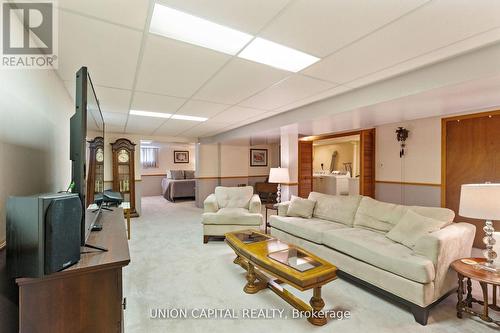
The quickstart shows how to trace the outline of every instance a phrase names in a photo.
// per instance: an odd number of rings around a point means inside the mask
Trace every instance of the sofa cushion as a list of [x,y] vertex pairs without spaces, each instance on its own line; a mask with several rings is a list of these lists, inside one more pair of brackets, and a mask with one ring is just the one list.
[[314,209],[313,216],[314,217],[344,224],[348,226],[352,226],[354,221],[354,217],[358,208],[360,201],[362,197],[357,195],[349,196],[341,196],[331,195],[315,192],[310,192],[309,199],[317,201]]
[[394,227],[404,214],[405,210],[403,206],[379,201],[373,199],[369,197],[363,197],[356,213],[354,220],[354,227],[359,227],[381,232],[387,232]]
[[362,198],[354,219],[354,227],[359,227],[380,232],[385,233],[392,229],[401,219],[409,208],[410,209],[418,214],[446,222],[447,225],[452,222],[455,215],[453,211],[445,208],[433,207],[407,206],[400,205],[378,201],[368,197],[364,197]]
[[292,195],[290,203],[287,212],[287,216],[296,217],[302,217],[308,219],[312,217],[313,212],[316,202],[312,200],[302,198]]
[[225,187],[219,186],[215,188],[215,194],[219,208],[224,208],[249,208],[249,202],[253,194],[253,189],[251,186],[241,187]]
[[262,222],[262,215],[255,213],[250,213],[247,209],[243,208],[221,208],[215,213],[208,212],[202,214],[202,224],[239,225],[245,225],[260,226]]
[[433,281],[435,277],[435,271],[434,266],[431,260],[419,255],[414,254],[412,250],[398,243],[391,241],[382,234],[365,229],[355,228],[344,228],[346,229],[332,230],[323,233],[323,244],[331,248],[379,268],[419,283],[428,283]]
[[447,208],[435,207],[411,206],[406,207],[419,215],[437,220],[445,222],[442,228],[452,223],[455,217],[455,212],[452,210]]
[[413,249],[418,239],[423,236],[438,230],[445,226],[446,222],[423,216],[414,212],[409,208],[406,213],[395,227],[392,228],[386,235],[387,238]]
[[286,217],[273,215],[268,218],[272,228],[275,228],[293,235],[318,244],[322,244],[322,237],[324,231],[342,228],[346,228],[346,226],[342,224],[315,218],[307,219],[296,217]]

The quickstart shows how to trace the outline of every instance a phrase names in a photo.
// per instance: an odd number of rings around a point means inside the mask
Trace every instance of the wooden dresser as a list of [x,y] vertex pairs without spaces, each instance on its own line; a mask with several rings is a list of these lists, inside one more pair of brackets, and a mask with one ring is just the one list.
[[130,263],[130,258],[127,237],[122,208],[113,208],[113,212],[103,211],[99,221],[104,226],[100,232],[92,232],[88,240],[89,244],[101,246],[107,248],[109,252],[101,252],[96,250],[84,248],[87,253],[83,254],[79,263],[67,269],[43,278],[22,278],[16,279],[19,289],[19,332],[27,332],[31,333],[42,332],[123,332],[123,324],[122,268]]

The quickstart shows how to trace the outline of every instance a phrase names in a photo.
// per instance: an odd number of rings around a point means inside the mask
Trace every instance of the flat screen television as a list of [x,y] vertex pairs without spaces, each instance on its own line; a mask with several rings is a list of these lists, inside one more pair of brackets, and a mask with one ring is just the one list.
[[81,246],[85,245],[91,231],[101,212],[100,207],[93,209],[86,200],[86,195],[87,177],[89,173],[87,168],[89,157],[89,145],[88,141],[98,137],[104,138],[104,121],[97,96],[94,89],[91,78],[86,67],[82,67],[76,74],[76,90],[75,99],[76,105],[75,114],[71,117],[70,124],[70,158],[72,162],[72,193],[78,193],[82,204],[83,217],[81,223]]

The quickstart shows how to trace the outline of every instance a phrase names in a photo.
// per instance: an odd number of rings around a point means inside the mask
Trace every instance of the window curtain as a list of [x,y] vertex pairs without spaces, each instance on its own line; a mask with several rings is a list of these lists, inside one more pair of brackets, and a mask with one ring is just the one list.
[[142,167],[145,168],[157,168],[158,166],[158,158],[159,148],[147,147],[142,147],[141,150],[141,159]]

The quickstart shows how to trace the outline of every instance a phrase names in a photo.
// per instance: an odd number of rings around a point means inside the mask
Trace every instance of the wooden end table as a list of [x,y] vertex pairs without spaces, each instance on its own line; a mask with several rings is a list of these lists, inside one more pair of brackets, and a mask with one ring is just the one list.
[[[474,265],[468,264],[459,259],[454,261],[451,265],[453,269],[457,272],[458,278],[458,286],[457,293],[458,301],[456,306],[458,318],[463,318],[463,312],[476,316],[485,321],[500,326],[500,321],[492,319],[489,315],[489,309],[496,311],[500,311],[500,308],[497,304],[497,288],[500,284],[500,274],[496,274],[482,269],[475,268]],[[471,279],[478,281],[481,287],[483,295],[483,300],[477,300],[472,297],[472,286]],[[477,303],[483,306],[483,311],[479,312],[472,310],[472,303]],[[492,285],[492,304],[489,304],[488,295],[488,285]],[[484,258],[466,258],[466,260],[472,260],[478,263],[486,261]],[[464,278],[466,278],[467,292],[465,299],[462,298],[465,293]]]
[[273,210],[277,212],[278,212],[278,208],[277,203],[267,203],[269,204],[265,204],[265,233],[268,234],[268,229],[270,226],[270,224],[268,222],[268,210]]

